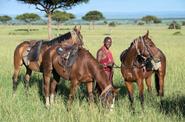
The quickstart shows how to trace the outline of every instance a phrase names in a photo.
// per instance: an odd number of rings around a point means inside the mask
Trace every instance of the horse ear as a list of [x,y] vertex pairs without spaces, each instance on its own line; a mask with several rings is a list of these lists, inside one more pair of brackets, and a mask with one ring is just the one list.
[[72,29],[75,31],[77,30],[77,26],[75,25],[76,26]]
[[149,34],[149,30],[147,30],[147,33],[142,37],[147,38],[148,38]]

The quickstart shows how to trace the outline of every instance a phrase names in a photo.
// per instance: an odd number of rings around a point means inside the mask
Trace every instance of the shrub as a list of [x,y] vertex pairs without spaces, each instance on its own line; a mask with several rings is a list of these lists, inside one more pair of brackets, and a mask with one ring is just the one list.
[[138,22],[137,25],[144,25],[146,23],[142,22]]
[[116,23],[114,22],[110,22],[109,25],[111,27],[115,27],[116,25]]
[[174,31],[173,35],[181,35],[183,34],[179,31],[175,32]]
[[169,25],[168,29],[181,29],[181,25],[179,24],[175,21],[174,21]]
[[157,19],[153,21],[156,25],[157,24],[163,22],[159,19]]
[[183,21],[182,24],[182,26],[185,26],[185,21]]

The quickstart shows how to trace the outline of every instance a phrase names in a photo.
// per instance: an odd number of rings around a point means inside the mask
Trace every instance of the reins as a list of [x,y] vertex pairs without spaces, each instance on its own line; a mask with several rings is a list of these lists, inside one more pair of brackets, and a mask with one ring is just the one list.
[[122,68],[116,64],[114,64],[113,68],[118,69]]

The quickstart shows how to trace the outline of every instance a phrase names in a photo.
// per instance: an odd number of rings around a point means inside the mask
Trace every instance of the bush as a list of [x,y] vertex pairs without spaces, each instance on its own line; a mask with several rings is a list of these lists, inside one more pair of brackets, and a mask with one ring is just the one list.
[[179,31],[175,32],[174,31],[173,35],[181,35],[183,34]]
[[183,21],[182,24],[182,26],[185,26],[185,21]]
[[153,21],[156,25],[157,24],[163,22],[159,19],[157,19]]
[[146,23],[142,22],[138,22],[137,25],[144,25]]
[[175,21],[174,21],[169,25],[168,29],[181,29],[181,25],[179,24]]
[[114,22],[110,22],[109,25],[111,27],[115,27],[116,25],[116,23]]

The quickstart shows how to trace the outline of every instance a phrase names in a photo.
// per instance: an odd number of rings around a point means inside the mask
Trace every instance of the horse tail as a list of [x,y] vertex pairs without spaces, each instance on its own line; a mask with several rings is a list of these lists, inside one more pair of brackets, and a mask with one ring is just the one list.
[[159,78],[158,74],[156,72],[155,74],[155,87],[158,94],[159,94],[160,87]]

